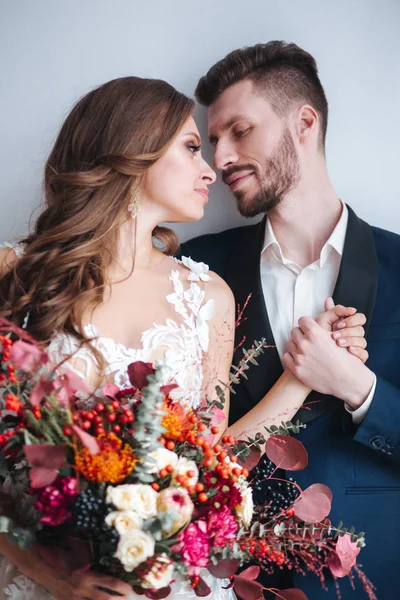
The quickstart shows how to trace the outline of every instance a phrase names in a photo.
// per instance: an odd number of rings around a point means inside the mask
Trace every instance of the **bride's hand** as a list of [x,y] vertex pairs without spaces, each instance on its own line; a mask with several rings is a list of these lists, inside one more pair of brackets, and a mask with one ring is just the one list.
[[345,307],[341,305],[334,305],[332,298],[328,298],[325,303],[325,312],[318,316],[315,320],[322,328],[330,332],[337,345],[343,348],[347,348],[350,353],[356,356],[364,363],[367,361],[369,355],[366,349],[367,343],[365,339],[365,331],[363,326],[366,322],[366,318],[364,314],[358,313],[356,309],[351,307]]
[[353,408],[358,408],[368,396],[373,385],[375,377],[373,373],[357,358],[336,345],[329,332],[320,326],[310,317],[301,317],[299,321],[299,327],[292,330],[292,336],[286,347],[286,352],[282,358],[284,365],[301,381],[309,387],[321,393],[335,396],[342,399]]
[[40,582],[49,590],[56,600],[128,600],[133,597],[132,587],[126,583],[113,577],[93,571],[89,571],[77,575],[73,575],[64,579],[56,579],[52,578],[52,581],[46,581]]

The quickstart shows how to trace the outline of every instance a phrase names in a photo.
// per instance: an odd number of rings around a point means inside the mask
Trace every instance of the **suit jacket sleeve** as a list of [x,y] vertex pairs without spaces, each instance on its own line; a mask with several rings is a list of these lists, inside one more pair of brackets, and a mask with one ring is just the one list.
[[367,446],[375,450],[380,454],[394,459],[400,462],[400,389],[393,384],[377,375],[377,384],[373,400],[367,414],[362,422],[357,428],[354,434],[354,440]]

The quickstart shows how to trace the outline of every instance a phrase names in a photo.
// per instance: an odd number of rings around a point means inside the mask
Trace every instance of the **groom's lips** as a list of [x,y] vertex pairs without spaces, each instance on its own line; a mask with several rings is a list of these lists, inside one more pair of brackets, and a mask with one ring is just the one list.
[[238,171],[228,176],[223,178],[224,182],[229,186],[231,191],[233,191],[239,187],[245,181],[254,174],[254,171]]

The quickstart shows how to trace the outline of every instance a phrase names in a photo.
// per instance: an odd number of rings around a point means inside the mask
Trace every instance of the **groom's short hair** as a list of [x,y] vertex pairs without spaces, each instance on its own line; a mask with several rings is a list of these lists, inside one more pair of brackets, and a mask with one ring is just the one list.
[[324,90],[319,79],[317,65],[312,55],[295,44],[282,41],[270,41],[270,42],[234,50],[210,68],[206,75],[199,80],[195,93],[196,98],[202,105],[209,106],[214,102],[225,89],[238,82],[247,79],[253,82],[259,91],[263,92],[277,114],[284,117],[292,108],[296,101],[305,102],[311,105],[319,115],[322,147],[325,145],[328,115],[328,105]]

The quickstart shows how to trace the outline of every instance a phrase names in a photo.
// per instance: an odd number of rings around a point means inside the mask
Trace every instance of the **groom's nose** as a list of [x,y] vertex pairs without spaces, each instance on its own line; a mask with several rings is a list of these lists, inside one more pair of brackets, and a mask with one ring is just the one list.
[[235,150],[233,145],[227,142],[220,140],[217,144],[215,150],[213,163],[214,167],[218,170],[223,170],[237,163],[239,158],[238,154]]

